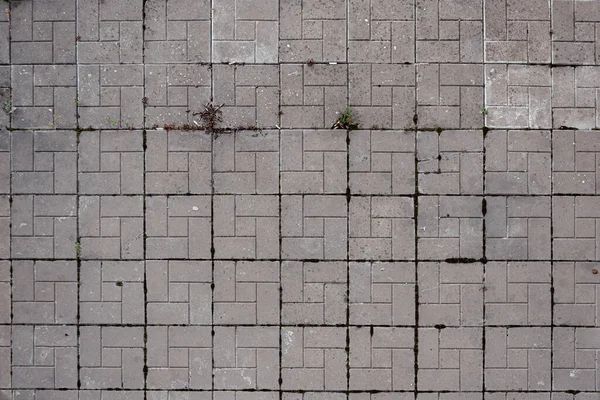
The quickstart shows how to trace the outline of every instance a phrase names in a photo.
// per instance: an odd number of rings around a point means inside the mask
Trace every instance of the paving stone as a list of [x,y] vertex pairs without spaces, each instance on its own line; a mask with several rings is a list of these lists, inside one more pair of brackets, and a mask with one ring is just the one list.
[[347,136],[345,131],[341,130],[282,130],[280,134],[280,184],[281,192],[285,194],[321,194],[325,193],[338,194],[345,194],[347,189]]
[[76,5],[76,0],[56,1],[32,0],[26,0],[10,3],[10,21],[9,25],[11,42],[10,47],[10,61],[14,64],[74,64],[76,60]]
[[213,372],[214,373],[214,389],[279,389],[279,327],[215,327]]
[[590,2],[567,0],[553,0],[551,13],[552,15],[552,64],[596,64],[600,55],[597,40],[597,36],[594,29],[600,21],[600,10],[595,2]]
[[600,335],[600,328],[568,327],[555,327],[553,330],[553,342],[552,389],[556,390],[585,391],[590,391],[592,395],[596,395],[600,387],[598,380],[600,372],[597,362],[593,362],[600,347],[599,339]]
[[553,105],[551,91],[551,71],[549,66],[545,65],[486,64],[485,68],[486,80],[486,93],[485,112],[486,126],[493,128],[520,128],[547,129],[553,126],[551,109]]
[[[364,129],[378,129],[382,128],[407,129],[414,127],[416,78],[414,65],[372,64],[348,64],[348,99],[354,122]],[[357,42],[361,43],[373,43],[371,42]]]
[[336,260],[345,260],[347,253],[347,202],[345,196],[337,195],[295,195],[281,197],[281,257],[286,260],[303,259]]
[[415,264],[406,262],[349,262],[349,324],[354,325],[415,325]]
[[82,0],[77,3],[77,33],[78,37],[77,48],[78,64],[128,64],[141,63],[143,59],[143,0],[135,0],[124,2],[117,0],[105,0],[101,2],[94,0]]
[[553,286],[553,308],[554,324],[564,326],[585,326],[600,327],[600,298],[594,292],[600,289],[600,277],[592,271],[597,268],[597,263],[583,262],[557,262],[553,264],[553,275],[554,279]]
[[568,261],[581,260],[588,260],[592,261],[600,259],[600,246],[598,246],[597,231],[595,228],[595,220],[600,217],[600,204],[597,199],[592,196],[583,196],[579,197],[569,196],[554,196],[552,200],[553,240],[553,256],[554,260]]
[[416,12],[416,63],[454,62],[475,63],[483,61],[483,20],[482,0],[465,0],[460,2],[444,0],[415,0]]
[[[11,95],[11,66],[7,65],[0,65],[0,99],[2,106],[3,112],[0,113],[0,135],[7,136],[8,132],[5,128],[11,126],[11,114],[5,111],[12,111],[14,112],[12,104]],[[7,108],[10,104],[10,110]]]
[[209,259],[211,255],[211,200],[209,196],[154,196],[145,198],[146,206],[146,219],[145,232],[147,257],[155,259]]
[[[0,392],[1,394],[6,396],[6,399],[23,400],[35,400],[39,399],[54,400],[64,399],[65,400],[92,399],[95,397],[86,397],[85,391],[80,392],[76,390],[62,389],[57,390],[49,389],[39,389],[37,390],[14,390],[11,395],[7,392]],[[94,398],[99,399],[99,396]],[[99,391],[97,395],[100,395]]]
[[140,261],[82,261],[80,268],[81,281],[79,293],[79,311],[80,315],[79,322],[86,324],[143,324],[145,320],[144,313],[144,262]]
[[[70,131],[12,131],[11,136],[11,181],[13,194],[75,194],[77,190],[77,133]],[[4,177],[3,182],[7,183],[8,177]],[[9,162],[5,159],[5,166]]]
[[423,262],[417,264],[418,282],[419,326],[435,326],[466,327],[483,326],[484,269],[481,263],[458,264],[441,262]]
[[268,130],[260,132],[248,131],[240,131],[229,134],[225,134],[215,138],[214,143],[213,182],[214,192],[218,194],[277,194],[279,190],[279,132],[274,130]]
[[38,326],[24,325],[14,325],[12,329],[12,388],[20,389],[36,388],[40,389],[69,388],[77,388],[77,326],[54,326],[42,325]]
[[[347,396],[351,400],[389,400],[393,399],[408,400],[415,400],[415,394],[410,392],[352,392]],[[333,395],[330,399],[334,399]]]
[[[276,400],[279,398],[279,394],[277,392],[269,391],[254,392],[244,391],[215,391],[212,398],[216,400]],[[180,397],[181,400],[187,399],[192,400],[198,399],[199,400],[210,399],[210,397]],[[200,394],[203,396],[206,394]]]
[[211,147],[211,137],[209,133],[202,131],[176,131],[171,130],[167,131],[146,131],[145,172],[146,185],[145,190],[146,194],[211,194],[211,164],[212,160]]
[[478,197],[464,196],[419,196],[418,201],[417,233],[418,237],[418,259],[422,260],[433,259],[444,260],[450,258],[466,258],[477,259],[483,256],[483,224],[482,199]]
[[362,62],[371,63],[375,62],[380,63],[415,63],[414,8],[412,0],[405,0],[397,2],[385,1],[370,2],[365,0],[350,0],[348,4],[348,28],[349,32],[348,51],[348,61],[352,63],[358,63]]
[[[14,323],[35,324],[73,324],[77,323],[78,282],[77,263],[73,261],[36,261],[21,260],[12,262],[12,310]],[[3,297],[9,300],[4,304],[8,305],[10,301],[10,291],[6,291]],[[6,262],[1,265],[5,268],[11,266]]]
[[279,62],[306,62],[310,60],[317,62],[346,62],[346,47],[347,43],[346,20],[347,6],[345,0],[282,0],[279,5],[279,18],[280,22],[279,35]]
[[414,386],[414,358],[415,330],[410,328],[382,327],[351,327],[349,333],[350,341],[349,364],[349,390],[411,390]]
[[552,176],[551,172],[551,131],[517,131],[493,130],[487,132],[485,138],[486,162],[485,171],[486,193],[507,195],[518,194],[538,195],[551,193]]
[[[4,361],[2,365],[0,365],[0,388],[11,388],[11,368],[12,364],[11,347],[11,326],[0,326],[0,355]],[[8,393],[0,390],[0,394],[6,397],[4,398],[10,399]]]
[[353,195],[350,199],[349,208],[349,258],[355,260],[359,259],[366,260],[411,260],[415,258],[415,229],[414,200],[410,197],[372,196],[357,197]]
[[210,327],[190,326],[147,326],[147,363],[148,368],[147,387],[151,389],[210,389],[212,382],[212,339]]
[[179,64],[166,60],[164,64],[145,64],[144,69],[144,92],[145,104],[144,108],[146,128],[169,127],[173,128],[182,125],[189,125],[195,127],[202,127],[204,123],[197,114],[203,110],[205,105],[209,103],[211,98],[211,73],[209,67],[198,64]]
[[483,328],[472,328],[461,327],[440,329],[434,328],[418,328],[418,341],[419,345],[417,381],[419,390],[470,391],[481,391],[483,387],[483,359],[482,340]]
[[507,400],[511,399],[520,400],[526,399],[537,400],[573,400],[573,395],[567,395],[568,397],[562,397],[566,394],[562,393],[552,393],[547,392],[543,393],[537,392],[486,392],[482,394],[484,400]]
[[[418,393],[417,398],[419,400],[481,400],[486,396],[490,395],[489,393],[458,392],[432,392],[430,393]],[[511,399],[516,400],[523,400],[519,397],[521,393],[510,393]],[[495,395],[497,393],[492,393],[491,395]],[[503,398],[502,398],[502,400],[508,400]]]
[[544,196],[519,196],[511,197],[500,196],[486,198],[486,257],[490,260],[549,260],[551,255],[551,212],[550,197]]
[[144,387],[144,327],[80,326],[79,331],[79,363],[81,367],[79,371],[79,377],[82,389],[139,389]]
[[444,131],[440,132],[428,131],[419,131],[417,136],[418,184],[420,194],[483,194],[483,134],[479,131]]
[[[148,400],[208,400],[217,399],[222,397],[225,400],[235,400],[235,394],[240,393],[242,396],[247,395],[249,399],[256,397],[256,393],[245,392],[216,392],[212,393],[207,391],[203,392],[180,391],[174,390],[163,390],[155,391],[147,390],[146,395]],[[266,394],[265,392],[260,394]]]
[[138,129],[143,128],[144,112],[144,76],[144,65],[121,65],[108,63],[100,65],[80,65],[78,77],[78,109],[79,117],[78,124],[84,128],[105,129]]
[[279,120],[279,65],[226,65],[214,64],[212,70],[213,100],[214,104],[223,105],[222,112],[222,122],[217,123],[218,127],[239,129],[258,128],[276,128]]
[[346,328],[338,327],[281,327],[281,374],[282,382],[280,387],[284,390],[300,390],[339,391],[346,390],[348,386],[346,378],[346,367],[348,359],[345,349],[346,345]]
[[484,104],[484,81],[483,76],[484,70],[482,64],[418,64],[417,69],[417,114],[419,127],[432,129],[443,128],[449,129],[456,128],[479,128],[483,126],[482,108]]
[[485,329],[486,344],[485,355],[485,390],[545,391],[551,390],[551,327],[498,327]]
[[[7,260],[3,261],[0,261],[0,304],[7,305],[11,303],[12,289],[11,262]],[[10,324],[12,320],[12,310],[8,307],[4,307],[0,312],[0,324]],[[2,381],[2,372],[0,372],[0,381]],[[0,388],[7,387],[0,383]]]
[[279,229],[280,220],[279,209],[279,198],[274,195],[215,195],[213,199],[213,226],[214,258],[219,259],[234,259],[275,258],[279,256],[279,239],[276,233]]
[[[76,196],[66,195],[20,195],[12,197],[11,212],[11,258],[16,259],[50,259],[54,258],[65,259],[75,259],[77,255],[76,247],[77,237],[77,201]],[[4,211],[2,215],[7,218],[8,212]],[[8,205],[6,204],[1,209],[8,210]],[[5,196],[4,200],[8,200]]]
[[597,172],[598,165],[600,165],[596,160],[597,154],[600,150],[600,142],[595,131],[583,131],[561,130],[552,132],[552,146],[553,164],[552,168],[553,188],[553,192],[559,194],[597,194],[600,190],[600,186],[597,182],[600,176]]
[[[344,64],[280,64],[280,77],[281,105],[280,110],[282,128],[331,128],[345,110],[348,103],[348,66]],[[332,2],[337,0],[326,0]]]
[[11,200],[8,196],[0,196],[0,259],[6,259],[10,258],[11,252],[11,220],[10,216]]
[[177,0],[168,2],[167,0],[152,0],[144,2],[144,62],[149,63],[189,63],[210,62],[210,32],[211,28],[210,20],[212,9],[209,1],[204,1],[200,3],[187,0]]
[[[0,16],[0,64],[10,64],[10,25],[6,11]],[[4,8],[6,10],[9,8]],[[9,7],[9,5],[6,6]]]
[[527,325],[546,326],[551,324],[552,305],[551,282],[551,267],[549,262],[488,262],[485,267],[485,320],[486,326],[500,326],[505,325],[510,326]]
[[599,88],[598,79],[600,76],[600,68],[595,66],[568,67],[555,67],[552,71],[552,123],[554,128],[567,129],[570,127],[577,129],[594,129],[600,127],[600,116],[596,99],[595,94]]
[[285,324],[338,325],[346,323],[347,304],[346,300],[348,267],[346,262],[316,262],[286,261],[281,264],[281,290],[282,294],[281,313],[281,322]]
[[11,70],[11,79],[12,87],[10,103],[12,110],[12,127],[22,129],[29,129],[33,128],[42,129],[71,129],[77,127],[77,114],[76,65],[12,65]]
[[[213,17],[212,22],[212,62],[217,63],[221,62],[256,63],[276,63],[278,59],[278,46],[279,24],[278,1],[270,0],[258,3],[247,0],[216,0],[212,6]],[[206,2],[205,9],[209,8],[210,4]]]
[[142,196],[79,196],[79,233],[80,241],[79,250],[83,259],[141,259],[144,255],[144,236],[143,225],[144,213]]
[[214,265],[214,290],[212,298],[213,302],[213,324],[226,325],[232,324],[239,325],[247,324],[252,325],[274,325],[279,323],[280,308],[279,299],[280,275],[280,267],[278,262],[250,261],[216,261]]
[[349,132],[350,145],[349,150],[349,187],[352,194],[414,194],[414,164],[415,134],[409,131],[374,131],[354,130]]
[[100,194],[104,195],[117,194],[129,195],[143,193],[144,156],[143,151],[143,131],[89,131],[79,133],[79,153],[78,172],[79,182],[78,193],[83,194]]
[[[101,390],[79,390],[79,400],[125,400],[129,399],[134,400],[140,400],[144,399],[144,391],[130,390],[123,391]],[[55,400],[57,400],[63,397],[59,397]],[[54,398],[49,399],[54,400]]]
[[148,260],[146,264],[146,274],[147,294],[146,313],[148,323],[158,325],[180,324],[193,325],[210,325],[212,321],[212,267],[209,261]]
[[492,63],[500,62],[529,63],[550,63],[552,50],[551,45],[551,36],[555,29],[553,25],[551,30],[550,15],[550,2],[545,0],[535,0],[524,2],[513,0],[505,0],[501,1],[485,1],[485,61]]
[[[336,400],[347,400],[348,395],[344,393],[334,392],[306,392],[302,393],[292,392],[282,392],[282,400],[302,400],[306,399],[323,400],[327,399]],[[352,396],[352,394],[349,395]]]

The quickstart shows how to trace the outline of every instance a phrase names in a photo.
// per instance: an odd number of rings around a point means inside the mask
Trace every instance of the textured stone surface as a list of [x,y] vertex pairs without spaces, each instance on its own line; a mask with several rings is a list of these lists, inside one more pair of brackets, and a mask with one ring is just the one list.
[[0,400],[597,400],[600,389],[600,129],[600,1],[585,0],[11,0],[0,5]]

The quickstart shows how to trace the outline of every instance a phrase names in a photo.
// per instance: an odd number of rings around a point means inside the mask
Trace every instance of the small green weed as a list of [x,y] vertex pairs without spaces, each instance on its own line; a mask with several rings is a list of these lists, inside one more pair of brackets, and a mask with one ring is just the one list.
[[331,129],[345,129],[350,130],[358,128],[358,124],[353,122],[353,116],[352,111],[349,106],[346,106],[345,110],[340,114],[338,118],[333,125]]
[[75,246],[77,259],[80,259],[81,257],[81,252],[82,248],[81,247],[81,243],[79,242],[75,242]]
[[482,107],[481,111],[482,115],[486,116],[488,113],[488,112],[487,108],[483,107]]

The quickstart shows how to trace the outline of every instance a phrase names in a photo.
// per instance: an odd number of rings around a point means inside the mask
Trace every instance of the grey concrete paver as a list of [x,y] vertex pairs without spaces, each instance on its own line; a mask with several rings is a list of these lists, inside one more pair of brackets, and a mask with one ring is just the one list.
[[153,0],[11,0],[0,5],[0,400],[597,400],[600,389],[600,249],[599,159],[600,2],[579,0]]

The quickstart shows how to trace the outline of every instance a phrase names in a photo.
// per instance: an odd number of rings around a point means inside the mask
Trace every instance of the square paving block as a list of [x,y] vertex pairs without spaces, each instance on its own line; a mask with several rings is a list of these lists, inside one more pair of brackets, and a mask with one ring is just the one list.
[[600,289],[600,276],[598,273],[599,264],[594,262],[555,262],[553,265],[553,301],[553,310],[554,324],[562,326],[583,326],[600,327],[600,296],[597,294]]
[[78,173],[79,184],[78,193],[83,194],[142,194],[144,190],[143,184],[144,164],[144,158],[143,131],[87,131],[81,133],[79,137],[79,152]]
[[11,254],[13,259],[50,259],[54,258],[73,259],[77,258],[77,201],[76,196],[66,195],[20,195],[12,197],[11,214]]
[[600,260],[600,236],[595,227],[597,219],[600,219],[600,199],[593,196],[554,196],[552,200],[553,238],[553,259],[559,261],[593,261]]
[[213,178],[214,192],[218,194],[279,194],[279,132],[274,130],[266,130],[261,132],[249,131],[240,131],[215,137],[214,143],[213,170]]
[[503,196],[493,197],[487,196],[486,201],[486,257],[490,260],[549,260],[551,253],[551,215],[550,196],[521,196],[507,197]]
[[213,372],[215,389],[279,389],[279,327],[215,327],[214,345],[214,367]]
[[346,328],[340,327],[281,327],[281,341],[282,345],[281,372],[282,382],[280,387],[284,390],[296,390],[343,391],[347,389],[346,372],[347,359],[346,349]]
[[551,383],[551,327],[499,327],[497,328],[486,328],[485,333],[486,338],[485,361],[485,386],[487,390],[536,391],[549,391]]
[[349,332],[350,338],[349,369],[349,390],[411,390],[414,386],[414,356],[415,330],[410,328],[382,327],[352,327]]
[[294,195],[281,197],[281,246],[282,258],[288,260],[295,259],[347,260],[347,204],[346,197],[342,195]]
[[552,178],[551,169],[551,131],[514,131],[492,130],[487,132],[485,139],[486,163],[485,167],[486,193],[503,195],[520,194],[539,195],[550,194]]
[[419,326],[431,326],[470,327],[483,325],[483,305],[484,288],[483,284],[484,276],[483,265],[478,262],[466,264],[459,263],[431,262],[422,262],[417,264],[418,282]]
[[190,196],[158,196],[146,197],[146,223],[145,227],[146,245],[146,253],[149,258],[160,259],[211,259],[211,197],[201,195],[192,195]]
[[210,325],[212,321],[212,267],[210,261],[147,260],[146,265],[147,299],[146,310],[148,323],[158,325],[180,324],[193,325]]
[[459,258],[478,259],[483,256],[483,202],[481,197],[463,196],[419,196],[418,201],[417,233],[418,237],[418,258],[424,260],[430,259],[443,260],[451,258]]
[[[12,262],[12,304],[13,322],[29,324],[77,324],[77,304],[78,298],[77,287],[78,283],[77,265],[76,261],[40,261],[21,260]],[[10,266],[6,262],[3,267]]]
[[140,259],[144,257],[144,236],[143,225],[144,213],[142,196],[79,196],[79,212],[78,216],[80,241],[78,247],[81,258],[90,260],[107,259]]
[[483,387],[483,355],[482,328],[457,328],[418,328],[418,343],[419,343],[417,380],[420,390],[445,391],[481,391]]
[[414,131],[380,131],[354,130],[349,132],[350,144],[349,149],[349,187],[352,194],[383,195],[400,194],[411,195],[415,193],[414,163],[415,137]]
[[145,172],[146,185],[145,190],[147,194],[212,194],[211,179],[212,139],[210,134],[204,131],[178,131],[171,130],[167,131],[146,131]]
[[488,262],[485,266],[485,326],[515,326],[524,325],[546,326],[551,325],[552,296],[551,291],[551,269],[550,262]]
[[414,201],[412,197],[370,196],[350,197],[349,212],[349,257],[353,260],[410,260],[415,259],[415,230]]
[[600,383],[598,379],[600,375],[600,368],[597,362],[597,354],[600,349],[600,328],[572,327],[554,327],[553,332],[553,340],[552,389],[568,391],[588,391],[596,394],[600,389]]
[[77,190],[77,133],[70,131],[12,131],[11,136],[11,180],[13,194],[75,194]]
[[147,358],[148,373],[147,380],[147,386],[151,389],[210,389],[212,382],[212,339],[210,327],[171,326],[147,326],[147,333],[148,337],[146,345],[148,349]]
[[558,194],[600,194],[600,137],[596,131],[554,130],[552,134],[552,153],[553,163],[552,167],[553,193]]
[[214,228],[213,239],[215,251],[214,255],[215,259],[260,259],[277,258],[279,254],[279,239],[276,233],[279,229],[279,198],[274,195],[219,195],[213,197],[213,210]]
[[350,262],[349,267],[350,286],[349,291],[349,324],[354,325],[415,325],[415,264],[407,262]]
[[285,194],[320,194],[324,193],[345,194],[347,189],[347,136],[345,131],[341,130],[282,130],[280,134],[280,169],[281,192]]
[[347,262],[316,262],[286,261],[281,264],[282,314],[282,323],[300,325],[334,325],[345,324],[347,307],[346,299],[347,287]]
[[81,367],[79,371],[82,389],[140,389],[144,387],[144,327],[92,326],[81,326],[79,330],[79,363]]
[[12,327],[12,387],[16,389],[56,389],[77,388],[78,384],[77,367],[78,363],[77,330],[76,326],[52,326],[42,325],[38,326],[20,325]]
[[279,275],[279,262],[254,261],[216,261],[214,266],[213,319],[213,324],[224,325],[234,324],[239,325],[275,325],[279,323],[280,308],[279,297],[280,280]]
[[418,131],[417,136],[418,181],[419,193],[426,194],[483,194],[483,135],[481,131],[443,131],[439,132],[429,131]]
[[80,304],[80,323],[89,324],[141,324],[145,323],[144,310],[144,262],[140,261],[82,261],[80,269],[80,275],[81,281],[79,298]]

